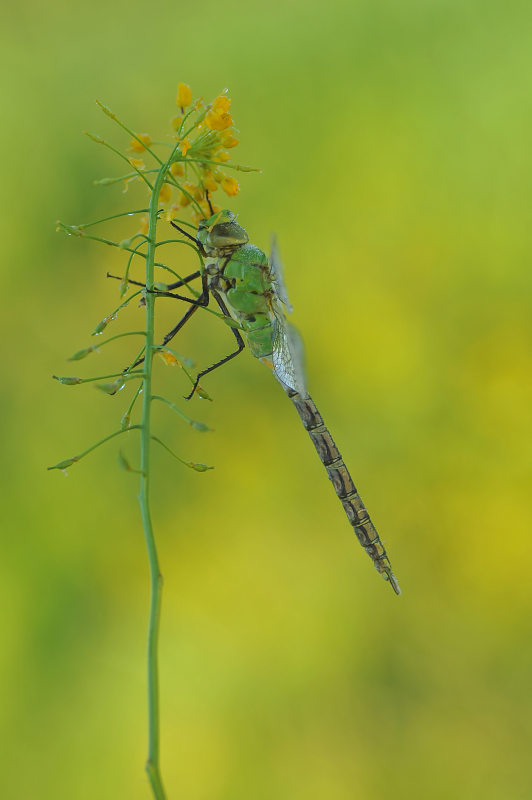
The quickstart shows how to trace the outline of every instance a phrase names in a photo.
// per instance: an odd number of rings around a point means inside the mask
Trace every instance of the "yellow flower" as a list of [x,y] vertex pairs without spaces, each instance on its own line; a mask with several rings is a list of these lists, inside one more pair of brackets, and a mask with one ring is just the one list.
[[[195,210],[192,212],[191,217],[195,225],[198,225],[201,219],[208,219],[212,215],[209,205],[206,201],[201,201],[199,205],[202,211],[202,214]],[[217,205],[212,205],[213,213],[217,213],[221,211],[221,207]]]
[[189,182],[184,182],[183,187],[189,194],[185,194],[184,192],[180,192],[179,201],[180,206],[188,206],[191,202],[191,198],[187,195],[189,195],[192,195],[197,186]]
[[192,211],[191,214],[191,218],[194,225],[198,226],[201,219],[207,219],[209,215],[206,215],[197,211]]
[[229,196],[233,196],[239,193],[240,187],[237,181],[233,177],[225,176],[221,183],[221,187]]
[[230,155],[227,153],[222,151],[218,153],[215,159],[217,161],[221,163],[228,162],[230,159]]
[[182,366],[179,360],[171,353],[167,351],[163,351],[159,350],[158,352],[163,361],[168,365],[175,366]]
[[180,116],[175,116],[171,118],[170,123],[174,131],[177,131],[179,128],[183,119],[183,116],[178,115]]
[[203,184],[206,190],[210,192],[214,192],[218,189],[218,185],[214,179],[213,177],[208,176],[203,179]]
[[141,218],[140,223],[140,227],[138,233],[144,235],[148,235],[149,229],[149,215],[145,215]]
[[163,221],[169,222],[174,219],[175,219],[180,208],[180,206],[176,204],[173,204],[170,209],[160,216]]
[[128,160],[131,165],[138,170],[144,170],[147,168],[146,167],[142,159],[129,158]]
[[188,137],[187,137],[181,141],[178,145],[178,147],[181,151],[183,156],[186,156],[186,154],[191,147],[191,144]]
[[160,203],[166,203],[170,201],[172,193],[172,188],[168,183],[164,183],[160,191],[158,201]]
[[229,113],[221,109],[212,109],[206,114],[205,121],[208,127],[212,130],[222,131],[232,126],[234,123],[233,119]]
[[228,132],[221,135],[220,138],[222,144],[225,148],[229,149],[236,146],[240,141],[229,132]]
[[220,94],[212,104],[212,109],[220,113],[224,112],[228,112],[230,107],[231,101],[225,94]]
[[180,82],[178,86],[176,101],[177,106],[183,109],[187,107],[192,101],[192,93],[190,87],[184,83]]
[[137,134],[138,139],[139,139],[145,144],[141,144],[137,139],[132,139],[130,142],[130,150],[135,152],[142,153],[146,148],[150,146],[152,142],[151,137],[147,134]]
[[194,197],[197,201],[202,201],[205,197],[205,191],[203,187],[199,186],[194,186],[192,193]]
[[170,167],[170,171],[173,176],[184,176],[185,172],[185,169],[183,164],[179,162],[174,162]]

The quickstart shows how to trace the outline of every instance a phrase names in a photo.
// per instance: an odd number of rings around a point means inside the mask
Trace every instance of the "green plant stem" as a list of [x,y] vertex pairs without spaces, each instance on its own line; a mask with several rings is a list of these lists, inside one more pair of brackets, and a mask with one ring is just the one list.
[[202,159],[197,159],[187,158],[182,161],[185,162],[190,163],[211,164],[221,168],[226,168],[233,169],[237,171],[250,172],[261,172],[262,170],[258,168],[253,168],[246,165],[239,165],[241,164],[234,165],[227,162],[221,162],[212,160]]
[[137,425],[133,425],[126,430],[117,431],[104,438],[95,444],[76,456],[76,460],[80,461],[79,460],[91,452],[95,449],[116,436],[120,435],[128,431],[138,429],[142,426]]
[[[151,584],[151,596],[148,633],[147,660],[148,684],[148,756],[146,768],[155,800],[167,800],[161,777],[159,748],[160,742],[158,650],[158,637],[163,579],[160,570],[151,517],[149,497],[151,420],[152,377],[154,330],[155,293],[146,291],[146,356],[144,368],[142,417],[141,424],[141,472],[139,501],[149,561]],[[148,290],[153,289],[156,246],[156,229],[158,218],[158,196],[164,182],[167,167],[166,163],[160,170],[155,181],[150,201],[148,245],[146,257],[146,286]]]
[[[137,210],[118,213],[102,219],[87,223],[81,224],[77,226],[80,229],[84,229],[91,226],[113,219],[126,216],[132,216],[139,213],[145,213],[149,211],[149,209],[141,209]],[[133,177],[136,173],[132,173]]]

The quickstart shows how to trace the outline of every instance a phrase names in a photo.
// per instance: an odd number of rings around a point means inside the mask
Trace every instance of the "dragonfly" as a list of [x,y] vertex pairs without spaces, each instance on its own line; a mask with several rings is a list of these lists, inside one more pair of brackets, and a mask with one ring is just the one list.
[[[306,387],[303,346],[299,332],[285,317],[293,311],[285,287],[282,265],[274,239],[269,259],[258,247],[250,243],[246,230],[238,224],[236,216],[230,210],[223,210],[199,222],[197,235],[193,236],[172,222],[173,226],[196,243],[205,260],[205,269],[168,286],[157,294],[186,301],[191,305],[183,318],[164,338],[163,345],[167,344],[200,307],[208,305],[210,295],[215,300],[225,318],[236,322],[239,326],[231,328],[237,343],[237,350],[198,374],[192,390],[186,399],[190,399],[198,387],[200,379],[240,354],[245,348],[244,337],[253,356],[270,369],[292,402],[313,443],[358,540],[372,560],[377,571],[390,584],[398,596],[401,592],[383,544],[373,524],[337,447]],[[202,294],[195,300],[173,293],[176,289],[199,277],[202,281]]]

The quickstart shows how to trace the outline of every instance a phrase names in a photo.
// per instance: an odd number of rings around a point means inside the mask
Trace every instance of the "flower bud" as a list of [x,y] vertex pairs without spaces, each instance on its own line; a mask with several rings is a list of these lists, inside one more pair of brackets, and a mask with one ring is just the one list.
[[126,430],[130,427],[131,421],[131,414],[126,412],[122,418],[121,421],[121,428],[122,430]]
[[109,318],[105,318],[107,319],[102,320],[95,328],[91,335],[92,336],[100,335],[106,328],[108,324],[109,320]]
[[78,377],[71,377],[57,376],[53,375],[52,378],[57,380],[63,385],[74,385],[83,383],[82,379]]
[[237,181],[233,177],[227,176],[221,181],[221,188],[230,196],[234,196],[239,193],[240,187]]
[[149,232],[149,217],[146,213],[140,220],[140,226],[138,232],[140,234],[145,235],[147,236]]
[[178,131],[181,125],[183,118],[183,116],[179,115],[171,118],[170,123],[174,131]]
[[180,82],[178,86],[176,98],[176,103],[179,108],[184,109],[191,104],[192,100],[192,93],[190,87],[184,83]]
[[[142,153],[145,149],[151,145],[152,141],[150,136],[146,133],[142,134],[137,134],[138,138],[130,140],[130,149],[135,152]],[[140,139],[142,141],[137,141]]]
[[214,179],[213,177],[205,177],[203,180],[203,184],[206,190],[210,192],[214,192],[218,189],[218,185]]
[[188,195],[192,195],[195,188],[195,185],[189,182],[184,182],[183,187],[187,192],[189,194],[186,194],[183,192],[180,193],[179,203],[182,207],[188,205],[191,203],[191,199]]
[[214,467],[199,463],[192,463],[191,461],[190,466],[191,468],[198,472],[203,472],[214,469]]
[[170,167],[170,171],[173,176],[176,177],[180,176],[184,176],[185,172],[185,166],[180,162],[178,161],[173,163]]
[[238,145],[239,141],[233,134],[228,131],[228,132],[222,134],[220,137],[222,144],[225,148],[229,149]]
[[106,106],[102,103],[100,101],[96,100],[96,102],[100,107],[105,114],[113,119],[116,119],[116,115]]
[[204,423],[196,421],[191,421],[191,426],[196,430],[200,432],[212,432],[212,429],[210,428]]
[[172,192],[172,188],[169,183],[164,183],[159,194],[159,203],[167,203],[171,200]]
[[115,382],[109,383],[105,383],[95,384],[95,388],[96,388],[110,395],[114,395],[115,394],[124,387],[125,383],[124,379],[119,378]]
[[204,200],[205,196],[205,191],[203,187],[199,186],[195,186],[192,192],[192,193],[194,197],[197,201],[201,201]]
[[70,459],[67,459],[53,466],[46,468],[49,470],[57,469],[64,470],[71,466],[74,463],[78,461],[78,457],[74,457]]
[[217,154],[216,159],[218,162],[223,163],[230,161],[230,155],[227,153],[222,151]]
[[212,402],[212,399],[208,394],[202,387],[198,385],[195,390],[195,394],[197,394],[200,399],[203,399],[208,400]]
[[68,362],[80,360],[84,358],[90,354],[96,348],[92,347],[89,347],[78,351],[71,357],[67,360]]
[[168,285],[165,283],[161,282],[157,282],[153,284],[153,288],[157,291],[162,292],[167,292],[168,290]]
[[104,144],[105,144],[105,140],[99,136],[95,134],[93,134],[87,131],[83,131],[87,136],[97,143]]
[[127,280],[125,280],[125,279],[121,281],[119,289],[119,294],[121,300],[124,297],[127,292],[129,288],[129,284]]

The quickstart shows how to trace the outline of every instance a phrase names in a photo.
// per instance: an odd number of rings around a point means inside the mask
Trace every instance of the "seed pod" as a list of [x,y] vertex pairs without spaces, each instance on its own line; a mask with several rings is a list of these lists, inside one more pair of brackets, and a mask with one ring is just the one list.
[[67,359],[68,362],[80,360],[84,358],[89,354],[96,348],[93,347],[90,347],[77,351],[74,355]]
[[83,383],[82,379],[78,377],[71,377],[57,376],[53,375],[52,378],[57,380],[63,385],[74,385]]

